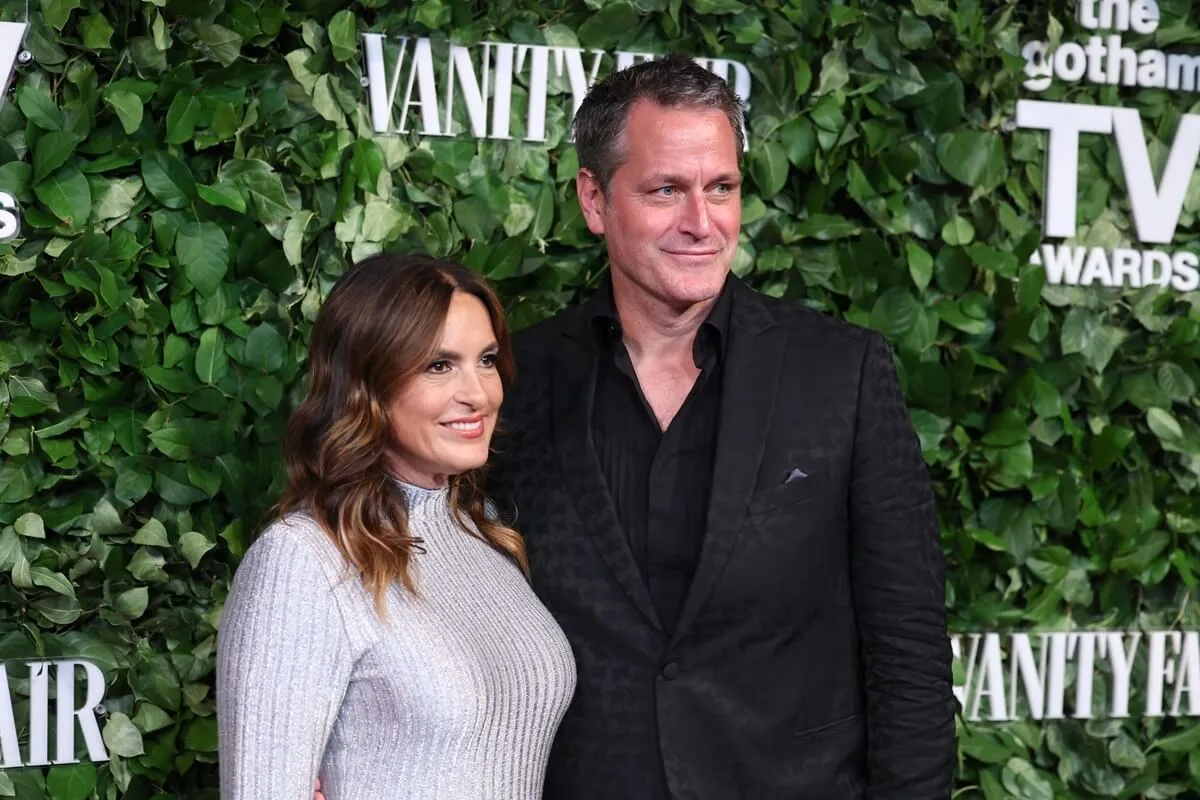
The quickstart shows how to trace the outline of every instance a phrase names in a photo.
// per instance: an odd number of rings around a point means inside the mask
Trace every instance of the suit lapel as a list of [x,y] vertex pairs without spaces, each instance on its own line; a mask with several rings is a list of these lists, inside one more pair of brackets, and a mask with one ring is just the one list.
[[567,491],[602,557],[634,604],[658,629],[662,627],[617,515],[590,435],[597,364],[595,345],[585,314],[577,325],[563,336],[552,375],[553,396],[552,400],[553,436]]
[[778,381],[787,339],[787,329],[775,324],[770,311],[758,295],[737,281],[731,310],[730,333],[724,366],[721,408],[706,530],[699,561],[672,639],[677,641],[694,620],[713,589],[729,558],[742,528],[741,522],[752,494],[774,412]]

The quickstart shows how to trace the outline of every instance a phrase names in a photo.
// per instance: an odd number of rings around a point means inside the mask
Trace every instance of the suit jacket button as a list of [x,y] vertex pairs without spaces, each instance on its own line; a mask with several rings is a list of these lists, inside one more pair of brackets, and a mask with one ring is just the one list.
[[662,677],[667,680],[675,680],[679,675],[681,670],[677,662],[672,661],[665,665],[662,670]]

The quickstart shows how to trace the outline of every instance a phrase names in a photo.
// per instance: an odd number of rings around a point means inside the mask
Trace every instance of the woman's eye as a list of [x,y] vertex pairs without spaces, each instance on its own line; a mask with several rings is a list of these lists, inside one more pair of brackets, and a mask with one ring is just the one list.
[[484,366],[490,368],[495,367],[498,362],[498,358],[497,354],[487,354],[482,357],[480,363]]
[[444,360],[434,361],[428,368],[428,371],[439,374],[449,371],[450,365],[448,361]]

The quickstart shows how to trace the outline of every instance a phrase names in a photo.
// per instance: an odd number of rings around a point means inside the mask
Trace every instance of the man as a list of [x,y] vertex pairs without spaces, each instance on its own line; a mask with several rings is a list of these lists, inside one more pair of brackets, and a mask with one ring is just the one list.
[[920,799],[949,798],[954,764],[954,704],[944,602],[944,567],[930,483],[896,378],[890,348],[879,334],[755,293],[730,274],[740,228],[741,107],[728,85],[684,56],[671,56],[617,72],[591,89],[574,120],[579,200],[590,231],[605,238],[611,278],[590,301],[516,335],[518,383],[506,398],[492,471],[495,494],[526,538],[535,587],[569,637],[578,663],[578,687],[547,768],[548,800]]
[[895,375],[889,346],[880,335],[753,292],[730,274],[740,227],[741,107],[728,85],[684,56],[670,56],[616,73],[593,88],[574,118],[579,200],[590,230],[606,239],[611,278],[591,300],[514,336],[519,377],[505,400],[491,471],[494,495],[526,538],[534,587],[565,630],[577,659],[577,692],[556,737],[544,787],[546,800],[937,800],[949,798],[954,764],[954,710],[944,599],[944,569],[930,483]]

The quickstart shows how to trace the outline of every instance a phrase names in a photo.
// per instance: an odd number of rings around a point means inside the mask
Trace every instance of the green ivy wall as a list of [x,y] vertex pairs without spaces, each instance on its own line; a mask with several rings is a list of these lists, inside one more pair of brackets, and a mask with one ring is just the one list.
[[[95,660],[109,677],[104,733],[111,763],[0,772],[0,798],[217,798],[213,681],[215,633],[232,572],[280,487],[279,440],[303,371],[307,334],[323,296],[351,259],[383,248],[417,249],[464,260],[496,281],[519,328],[584,297],[605,268],[602,248],[581,222],[572,182],[577,160],[564,138],[571,99],[566,80],[551,77],[547,144],[372,135],[367,120],[360,33],[375,31],[473,43],[484,39],[730,58],[748,65],[753,77],[742,252],[735,269],[756,287],[883,331],[891,340],[939,497],[953,630],[1200,627],[1193,591],[1200,566],[1199,294],[1046,286],[1044,272],[1025,263],[1039,241],[1045,134],[1004,131],[1021,89],[1021,42],[1073,27],[1073,6],[996,0],[818,3],[801,0],[557,0],[294,2],[287,0],[31,0],[30,64],[20,64],[0,116],[0,186],[20,199],[24,237],[0,248],[0,642],[0,660],[77,655]],[[959,798],[1200,797],[1200,721],[1139,718],[1125,720],[960,724]],[[1081,165],[1080,241],[1107,244],[1129,238],[1128,206],[1112,140],[1086,138]],[[1040,98],[1137,106],[1160,165],[1182,112],[1198,109],[1185,94],[1057,85]],[[1176,49],[1200,43],[1186,0],[1165,0],[1161,35]],[[1174,247],[1196,247],[1200,180],[1193,179]],[[12,673],[19,728],[26,728],[28,681]],[[8,3],[3,18],[22,19],[24,3]],[[516,116],[527,102],[516,87]]]

